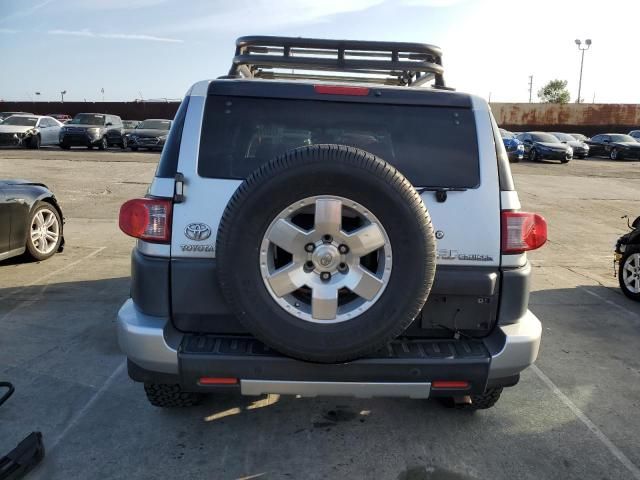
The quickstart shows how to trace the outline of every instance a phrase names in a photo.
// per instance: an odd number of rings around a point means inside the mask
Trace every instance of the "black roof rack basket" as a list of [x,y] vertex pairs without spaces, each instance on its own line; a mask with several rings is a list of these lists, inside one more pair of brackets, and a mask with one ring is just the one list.
[[346,82],[376,83],[389,85],[418,86],[434,80],[434,87],[446,89],[443,76],[442,53],[440,48],[432,45],[415,43],[372,41],[332,40],[292,37],[265,36],[245,36],[237,39],[235,54],[229,76],[234,78],[304,79],[327,80]]

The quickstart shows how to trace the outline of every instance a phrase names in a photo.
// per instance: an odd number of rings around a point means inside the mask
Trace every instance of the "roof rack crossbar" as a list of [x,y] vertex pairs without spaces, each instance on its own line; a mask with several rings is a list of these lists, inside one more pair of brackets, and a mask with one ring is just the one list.
[[[434,79],[436,88],[446,88],[443,77],[442,52],[439,47],[426,44],[394,42],[332,40],[286,37],[264,36],[240,37],[236,42],[236,50],[229,77],[259,78],[299,78],[320,79],[334,78],[341,81],[353,81],[418,86]],[[292,72],[285,77],[283,72],[274,72],[275,69],[333,72],[338,75],[323,75]],[[366,76],[342,76],[343,73],[362,74]],[[378,75],[373,77],[365,75]]]

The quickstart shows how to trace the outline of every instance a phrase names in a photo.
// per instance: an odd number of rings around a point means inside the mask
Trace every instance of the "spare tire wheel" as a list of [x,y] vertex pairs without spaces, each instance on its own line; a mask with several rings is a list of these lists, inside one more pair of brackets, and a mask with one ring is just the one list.
[[400,172],[380,158],[359,149],[338,145],[317,145],[293,150],[259,168],[243,182],[227,205],[219,227],[216,249],[220,283],[225,296],[242,324],[261,341],[286,355],[309,361],[336,362],[351,360],[378,350],[405,330],[423,307],[431,288],[435,272],[435,239],[429,214],[418,193]]

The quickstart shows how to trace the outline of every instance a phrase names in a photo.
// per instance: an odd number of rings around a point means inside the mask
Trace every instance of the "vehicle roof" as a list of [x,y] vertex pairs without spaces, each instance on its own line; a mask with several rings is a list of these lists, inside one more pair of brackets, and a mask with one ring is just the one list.
[[142,120],[145,121],[152,120],[155,121],[173,121],[170,119],[154,118],[149,118]]
[[50,117],[50,115],[42,115],[23,113],[19,113],[21,114],[15,114],[10,116],[13,117],[38,117],[36,118]]

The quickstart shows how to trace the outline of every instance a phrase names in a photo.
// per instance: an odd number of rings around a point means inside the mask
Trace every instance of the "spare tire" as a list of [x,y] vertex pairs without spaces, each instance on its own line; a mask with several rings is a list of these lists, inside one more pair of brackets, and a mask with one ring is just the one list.
[[429,294],[435,273],[435,239],[429,214],[418,193],[401,173],[383,160],[365,151],[340,145],[315,145],[290,151],[253,172],[239,187],[228,204],[221,220],[216,245],[220,284],[225,296],[241,323],[261,341],[284,354],[300,359],[319,362],[338,362],[354,359],[378,350],[405,330],[421,310]]

